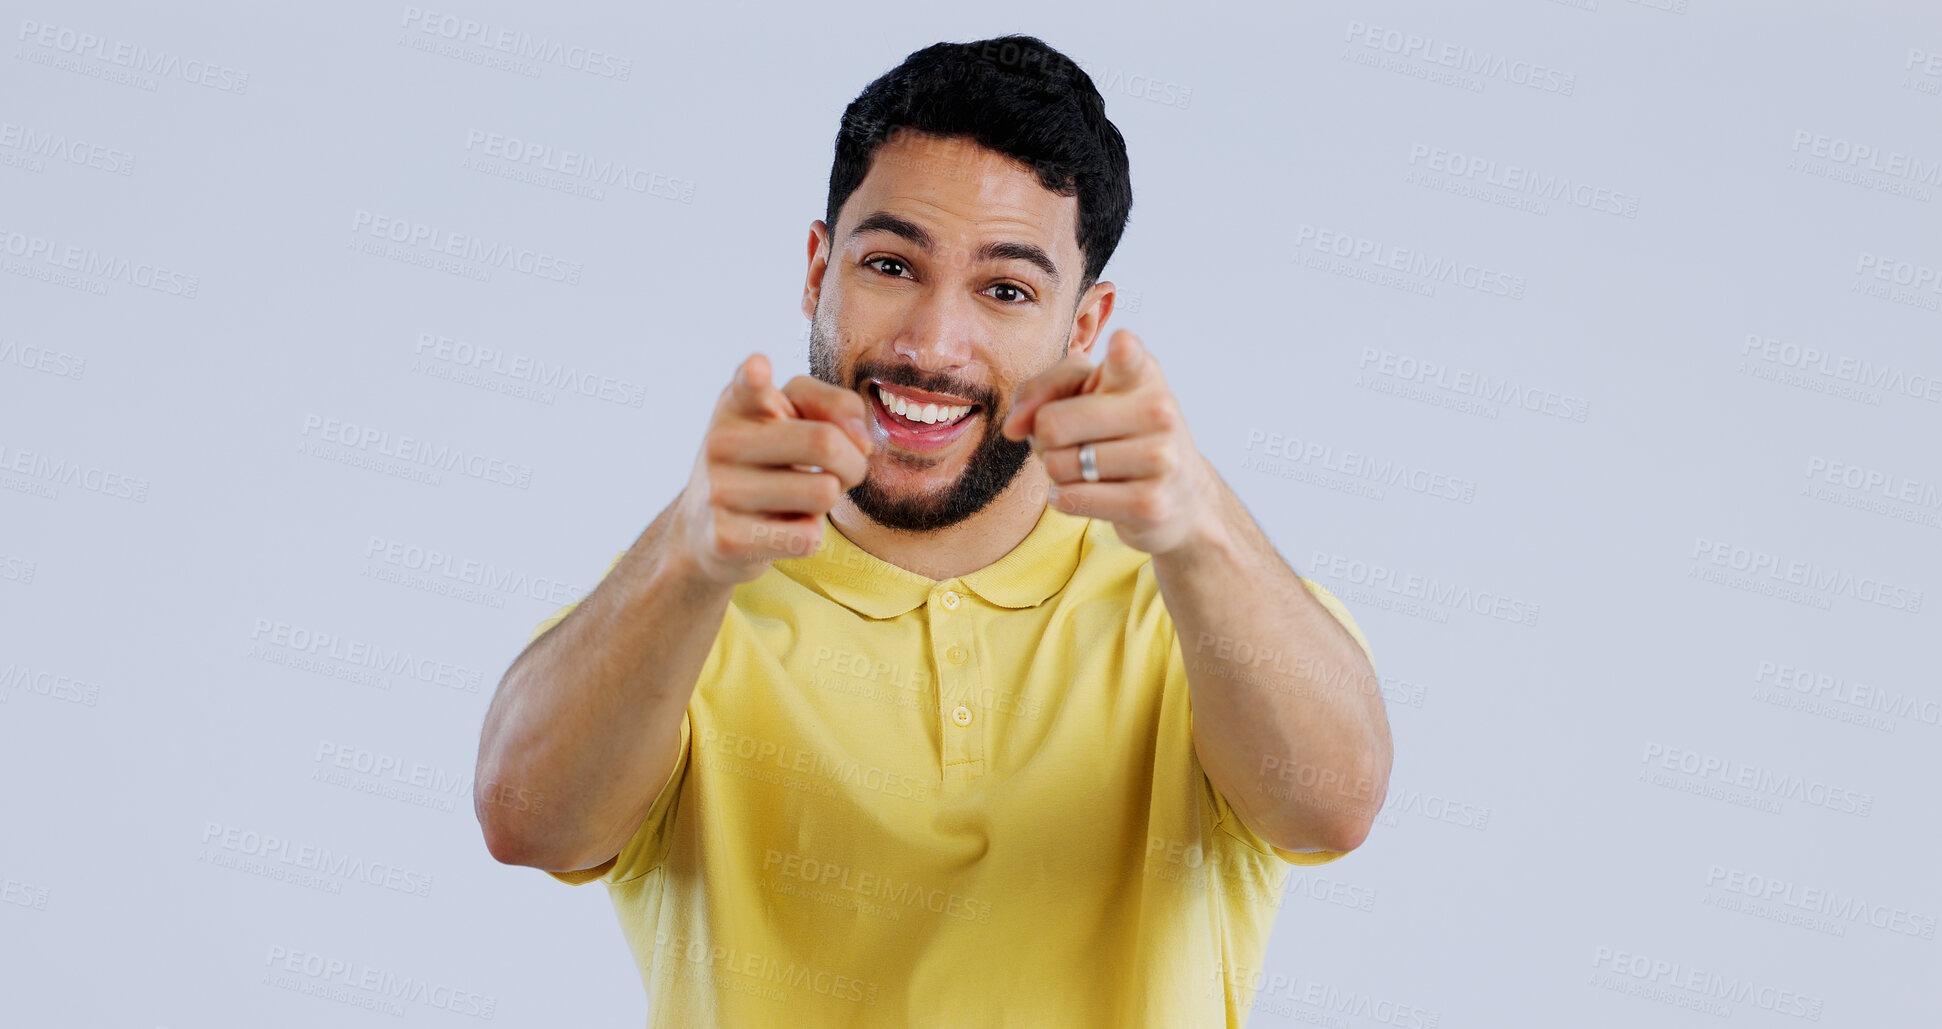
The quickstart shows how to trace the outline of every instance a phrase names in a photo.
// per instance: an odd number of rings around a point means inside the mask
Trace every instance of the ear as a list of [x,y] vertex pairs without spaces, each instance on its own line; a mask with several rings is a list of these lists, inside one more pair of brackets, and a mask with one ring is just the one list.
[[828,227],[819,219],[812,222],[807,243],[807,255],[808,263],[804,290],[801,306],[805,318],[814,319],[823,279],[830,255],[828,247],[829,239]]
[[1080,299],[1076,309],[1071,349],[1086,354],[1089,360],[1095,343],[1105,338],[1102,333],[1115,303],[1116,287],[1111,281],[1098,281]]

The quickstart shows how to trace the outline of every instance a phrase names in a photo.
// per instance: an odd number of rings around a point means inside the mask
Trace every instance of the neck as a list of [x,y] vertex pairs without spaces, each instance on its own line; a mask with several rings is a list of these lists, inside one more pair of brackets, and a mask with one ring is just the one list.
[[949,527],[919,532],[888,528],[863,513],[846,494],[830,511],[830,522],[853,544],[878,559],[936,581],[963,576],[994,563],[1017,547],[1038,523],[1046,505],[1045,488],[1050,483],[1036,454],[1027,460],[1008,487],[977,513]]

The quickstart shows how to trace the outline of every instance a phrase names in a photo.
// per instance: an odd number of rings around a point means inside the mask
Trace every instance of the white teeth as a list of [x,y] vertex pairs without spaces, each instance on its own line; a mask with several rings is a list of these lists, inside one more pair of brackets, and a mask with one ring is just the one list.
[[974,405],[952,405],[942,406],[932,403],[914,404],[882,387],[878,387],[879,396],[886,408],[910,421],[928,424],[954,421],[968,413]]

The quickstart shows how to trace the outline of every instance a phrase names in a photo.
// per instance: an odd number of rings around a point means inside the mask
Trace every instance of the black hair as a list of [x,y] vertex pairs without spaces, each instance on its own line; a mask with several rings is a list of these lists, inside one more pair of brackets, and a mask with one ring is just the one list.
[[839,210],[866,175],[876,149],[901,129],[947,138],[962,137],[1032,167],[1045,189],[1078,199],[1077,241],[1085,262],[1079,294],[1095,283],[1121,238],[1133,203],[1124,138],[1105,115],[1104,101],[1089,75],[1069,58],[1032,35],[1009,35],[970,43],[938,43],[909,54],[902,63],[871,82],[845,109],[835,143],[825,221],[833,235]]

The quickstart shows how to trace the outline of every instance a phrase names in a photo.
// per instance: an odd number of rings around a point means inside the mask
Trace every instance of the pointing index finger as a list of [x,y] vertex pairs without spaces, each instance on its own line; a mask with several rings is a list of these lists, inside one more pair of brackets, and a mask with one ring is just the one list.
[[1108,349],[1099,367],[1098,385],[1101,390],[1111,392],[1130,391],[1140,383],[1148,369],[1149,356],[1139,338],[1129,330],[1121,328],[1108,339]]
[[738,366],[735,376],[723,394],[722,403],[724,409],[742,417],[754,419],[797,417],[797,411],[787,396],[772,384],[772,367],[764,354],[755,351]]

